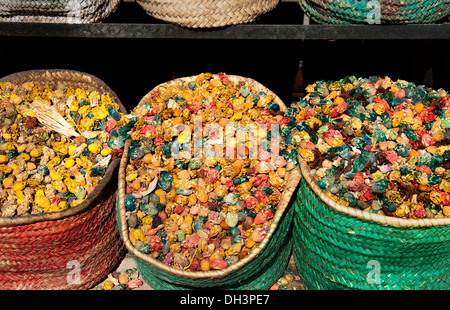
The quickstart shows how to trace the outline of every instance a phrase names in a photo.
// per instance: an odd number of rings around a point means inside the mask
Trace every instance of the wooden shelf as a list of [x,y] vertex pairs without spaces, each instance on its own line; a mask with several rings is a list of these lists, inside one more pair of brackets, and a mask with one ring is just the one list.
[[450,39],[450,23],[430,24],[398,25],[325,25],[310,23],[296,2],[287,1],[281,3],[272,11],[265,15],[256,22],[219,28],[197,29],[185,28],[160,21],[148,16],[142,8],[135,2],[122,2],[116,12],[102,22],[93,24],[59,24],[37,23],[0,23],[0,36],[27,37],[103,38],[110,39],[122,38],[139,39],[182,39],[257,40],[366,40],[403,39],[407,40],[420,39]]

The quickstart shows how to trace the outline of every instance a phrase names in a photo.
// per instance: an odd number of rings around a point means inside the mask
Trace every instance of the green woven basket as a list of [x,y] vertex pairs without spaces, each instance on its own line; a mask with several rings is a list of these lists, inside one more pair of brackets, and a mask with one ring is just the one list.
[[[266,250],[267,256],[262,253],[259,258],[254,260],[240,269],[240,271],[228,276],[226,282],[213,276],[206,278],[198,283],[190,278],[185,279],[168,274],[163,270],[131,253],[132,256],[136,263],[139,272],[142,276],[145,282],[154,289],[165,290],[200,289],[237,290],[265,290],[270,288],[283,274],[289,262],[292,252],[292,231],[294,207],[291,205],[283,220],[283,227],[278,230],[278,236],[273,236],[273,242],[276,243],[276,248]],[[119,209],[119,198],[117,201],[117,212]],[[284,239],[284,242],[279,239]]]
[[139,271],[146,283],[155,289],[262,289],[269,289],[283,274],[288,264],[292,251],[292,234],[294,210],[293,206],[295,191],[300,179],[300,171],[298,166],[288,172],[286,188],[283,192],[282,197],[271,227],[263,241],[248,255],[237,263],[221,270],[213,270],[201,272],[184,271],[167,265],[147,255],[140,252],[131,244],[128,234],[128,228],[125,217],[125,206],[123,197],[125,196],[125,173],[128,160],[128,151],[131,140],[128,140],[125,145],[119,171],[118,193],[116,203],[116,208],[119,230],[126,247],[135,260]]
[[[380,0],[376,1],[370,0],[339,0],[335,1],[327,0],[298,0],[303,11],[314,21],[318,23],[329,24],[375,23],[390,24],[404,24],[413,23],[417,24],[432,23],[442,20],[450,14],[450,0]],[[378,14],[379,22],[373,20]]]
[[[213,277],[211,280],[210,286],[204,288],[222,290],[267,290],[282,276],[286,268],[292,253],[292,245],[291,238],[286,238],[285,245],[282,246],[280,252],[273,255],[272,259],[266,258],[264,263],[264,267],[250,265],[245,268],[253,268],[258,269],[258,272],[244,281],[237,280],[235,285],[216,285]],[[155,289],[173,290],[188,289],[198,289],[198,287],[176,285],[171,282],[167,282],[156,275],[159,270],[152,270],[146,262],[138,258],[134,257],[139,271],[143,277],[145,282]],[[243,270],[242,273],[247,274],[248,270]]]
[[405,219],[389,217],[339,205],[329,198],[314,182],[306,162],[300,158],[300,166],[302,174],[297,197],[294,207],[293,252],[295,263],[306,289],[391,289],[395,290],[406,289],[450,289],[450,236],[449,231],[450,219]]
[[[294,207],[290,206],[288,212],[285,214],[282,225],[277,231],[277,236],[272,236],[272,242],[276,245],[270,249],[266,249],[265,253],[260,253],[258,259],[255,259],[232,274],[228,275],[226,280],[219,279],[213,275],[198,282],[194,279],[179,277],[167,273],[162,269],[157,267],[136,255],[131,252],[131,254],[136,263],[139,272],[142,276],[145,282],[154,289],[163,290],[197,289],[240,290],[267,290],[282,276],[289,262],[292,252],[292,228]],[[117,212],[119,212],[119,198],[117,201]],[[119,228],[121,224],[119,218]]]

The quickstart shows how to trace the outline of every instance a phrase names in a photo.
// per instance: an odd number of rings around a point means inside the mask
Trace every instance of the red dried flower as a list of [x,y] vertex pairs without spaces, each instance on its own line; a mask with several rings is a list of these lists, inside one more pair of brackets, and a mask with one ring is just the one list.
[[227,76],[224,72],[219,72],[218,74],[219,78],[223,84],[227,84],[229,80]]
[[429,107],[425,109],[419,114],[419,117],[422,121],[423,123],[427,123],[431,122],[435,120],[437,116],[433,113],[434,107]]

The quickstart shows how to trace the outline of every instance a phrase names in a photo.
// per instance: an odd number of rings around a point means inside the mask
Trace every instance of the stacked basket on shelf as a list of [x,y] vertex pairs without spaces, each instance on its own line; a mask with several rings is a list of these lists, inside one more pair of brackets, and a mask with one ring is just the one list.
[[221,27],[246,23],[253,22],[266,13],[272,10],[276,7],[280,0],[249,0],[245,1],[233,0],[169,0],[138,0],[138,2],[149,15],[158,19],[181,26],[191,28],[208,28]]
[[414,23],[418,24],[439,22],[450,14],[450,2],[447,0],[381,0],[340,0],[336,1],[318,0],[298,0],[303,11],[314,21],[318,23],[329,24],[377,23],[388,24],[407,24]]
[[54,1],[40,0],[36,1],[24,0],[2,0],[0,3],[0,22],[24,22],[47,23],[70,23],[79,24],[100,22],[116,10],[121,0],[93,0],[71,1]]

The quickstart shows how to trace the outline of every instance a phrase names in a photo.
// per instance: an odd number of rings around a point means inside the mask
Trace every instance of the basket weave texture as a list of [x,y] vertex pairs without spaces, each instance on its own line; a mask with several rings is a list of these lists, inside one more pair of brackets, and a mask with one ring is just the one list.
[[403,219],[374,214],[340,205],[331,200],[314,182],[305,161],[299,157],[302,176],[295,205],[293,237],[293,252],[295,263],[302,281],[307,289],[353,289],[375,290],[425,289],[450,289],[450,238],[448,231],[450,219]]
[[[119,169],[119,183],[117,205],[118,223],[125,246],[136,262],[139,272],[150,286],[156,289],[269,289],[283,273],[287,266],[292,252],[292,230],[294,213],[291,199],[297,188],[301,176],[298,166],[286,173],[286,187],[283,192],[270,228],[263,241],[244,258],[236,263],[223,269],[197,272],[186,271],[169,266],[135,249],[129,238],[128,227],[125,216],[126,209],[124,200],[126,184],[125,178],[128,161],[128,147],[132,141],[128,140],[125,145],[125,149],[121,161]],[[286,107],[279,97],[259,83],[251,79],[238,76],[227,75],[230,81],[244,83],[251,86],[256,91],[263,91],[274,96],[275,102],[279,104],[281,110],[285,111]],[[147,103],[153,91],[162,86],[166,87],[177,84],[184,80],[195,80],[195,76],[173,80],[156,87],[140,100],[139,105]]]
[[[117,158],[111,161],[102,179],[97,186],[80,205],[57,212],[30,215],[10,218],[0,216],[0,288],[6,289],[89,289],[100,281],[120,262],[126,251],[119,234],[116,223],[116,215],[114,208],[117,191],[117,169],[121,159]],[[122,113],[126,111],[113,91],[103,82],[94,76],[76,71],[64,70],[32,70],[13,74],[1,79],[0,82],[7,81],[17,84],[28,82],[33,82],[39,85],[47,84],[54,88],[59,82],[69,86],[96,90],[101,93],[107,93],[119,106]]]
[[380,22],[384,24],[406,24],[410,23],[421,24],[437,22],[450,15],[450,0],[380,0],[376,1],[364,0],[340,0],[336,1],[320,0],[298,0],[303,11],[314,21],[318,23],[333,24],[370,23],[368,20],[374,18],[377,9],[375,5],[379,3],[379,14]]
[[53,23],[70,23],[77,24],[98,22],[107,17],[116,10],[121,0],[82,0],[78,1],[70,0],[59,1],[43,0],[0,0],[0,22],[30,22]]
[[151,16],[158,19],[181,26],[192,28],[213,28],[252,22],[261,16],[275,8],[280,0],[248,0],[244,1],[238,0],[137,0],[143,9]]

